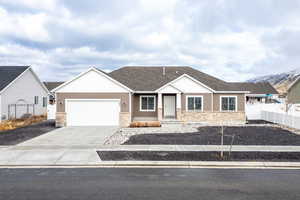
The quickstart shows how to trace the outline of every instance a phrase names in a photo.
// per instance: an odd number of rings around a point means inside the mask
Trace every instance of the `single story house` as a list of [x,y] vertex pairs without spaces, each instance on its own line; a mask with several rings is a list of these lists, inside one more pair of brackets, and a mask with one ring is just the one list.
[[44,82],[44,84],[50,92],[48,96],[47,114],[47,119],[50,120],[54,120],[56,117],[56,107],[55,94],[52,92],[51,91],[55,88],[63,84],[65,82]]
[[292,104],[300,104],[300,77],[298,77],[289,87],[287,91],[287,103]]
[[279,94],[277,90],[268,82],[258,82],[254,83],[250,82],[245,82],[243,83],[234,83],[237,84],[241,89],[246,90],[251,92],[247,94],[246,95],[246,103],[254,104],[257,103],[271,103],[280,102],[276,99],[278,99]]
[[0,121],[10,119],[23,117],[25,114],[30,115],[39,115],[46,114],[46,111],[48,91],[47,89],[34,72],[31,67],[27,66],[0,66]]
[[[49,91],[51,91],[55,88],[63,84],[65,82],[43,82],[46,87],[48,90]],[[54,93],[50,92],[49,95],[49,99],[48,97],[49,103],[50,105],[51,103],[51,105],[55,103],[55,97]]]
[[114,71],[107,73],[96,68],[91,68],[52,90],[55,94],[57,107],[56,118],[56,122],[57,126],[93,126],[116,125],[124,127],[128,126],[132,121],[155,121],[202,122],[245,122],[246,118],[245,113],[245,94],[250,92],[240,88],[238,84],[226,82],[204,73],[190,67],[123,67]]

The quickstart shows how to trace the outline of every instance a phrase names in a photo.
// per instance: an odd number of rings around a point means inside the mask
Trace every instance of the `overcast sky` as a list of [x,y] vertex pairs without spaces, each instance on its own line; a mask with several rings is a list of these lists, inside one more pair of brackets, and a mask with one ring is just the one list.
[[242,81],[256,76],[292,70],[300,67],[300,1],[296,0],[215,0],[101,0],[0,0],[0,65],[31,65],[41,78],[48,81],[65,80],[92,66],[108,71],[127,65],[180,65],[191,66],[200,70],[228,81]]

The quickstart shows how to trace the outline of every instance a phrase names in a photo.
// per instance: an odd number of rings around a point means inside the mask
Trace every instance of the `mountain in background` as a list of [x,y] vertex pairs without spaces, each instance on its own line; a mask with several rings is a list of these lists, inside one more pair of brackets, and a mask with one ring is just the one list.
[[289,85],[299,77],[300,77],[300,69],[297,69],[289,72],[276,74],[263,76],[258,77],[251,79],[250,79],[246,82],[255,82],[253,83],[260,82],[268,82],[274,86],[280,94],[282,94],[286,93],[289,86]]

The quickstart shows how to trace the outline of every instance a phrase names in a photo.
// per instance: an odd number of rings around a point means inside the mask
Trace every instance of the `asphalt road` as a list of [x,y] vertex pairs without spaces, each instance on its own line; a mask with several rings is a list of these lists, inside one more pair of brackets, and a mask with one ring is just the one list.
[[278,199],[283,200],[300,199],[300,170],[229,169],[149,169],[138,168],[138,169],[129,168],[115,169],[101,168],[79,169],[61,169],[0,169],[0,199],[7,200],[13,199],[44,200],[76,199],[101,200],[115,199],[130,200],[141,200],[148,199],[163,200],[167,199],[178,200],[184,200],[197,199],[206,200],[220,199],[224,200],[245,199],[257,200],[261,199],[265,200],[270,199],[274,200]]

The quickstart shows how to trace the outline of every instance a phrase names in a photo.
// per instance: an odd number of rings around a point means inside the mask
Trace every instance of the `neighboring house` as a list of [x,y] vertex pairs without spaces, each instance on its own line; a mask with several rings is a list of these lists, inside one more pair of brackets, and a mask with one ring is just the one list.
[[57,107],[56,120],[57,126],[84,126],[119,125],[123,127],[127,126],[133,121],[169,121],[171,120],[183,122],[245,122],[246,118],[245,113],[245,95],[249,92],[240,88],[238,84],[226,82],[199,71],[190,67],[124,67],[110,73],[106,73],[96,68],[91,68],[77,76],[73,79],[57,87],[51,92],[55,92],[57,103]]
[[[56,109],[55,94],[51,92],[49,92],[48,99],[47,112],[47,119],[50,120],[55,119],[56,115]],[[47,87],[48,91],[50,91],[57,87],[63,84],[65,82],[44,82],[44,85]]]
[[19,118],[25,115],[25,114],[36,115],[46,114],[47,99],[48,91],[47,89],[34,72],[31,67],[27,66],[0,66],[0,117],[1,115],[0,121],[3,120],[15,118]]
[[296,79],[289,87],[287,93],[287,103],[292,104],[300,104],[300,78]]
[[280,102],[277,100],[279,94],[277,90],[268,82],[262,82],[252,83],[249,82],[245,83],[234,83],[236,84],[242,89],[251,92],[248,94],[246,94],[246,102],[251,104],[258,103],[273,103]]
[[[63,84],[65,82],[43,82],[46,87],[48,90],[49,91],[51,91],[55,88]],[[51,104],[51,105],[55,103],[55,97],[54,93],[50,92],[49,95],[49,104]]]

